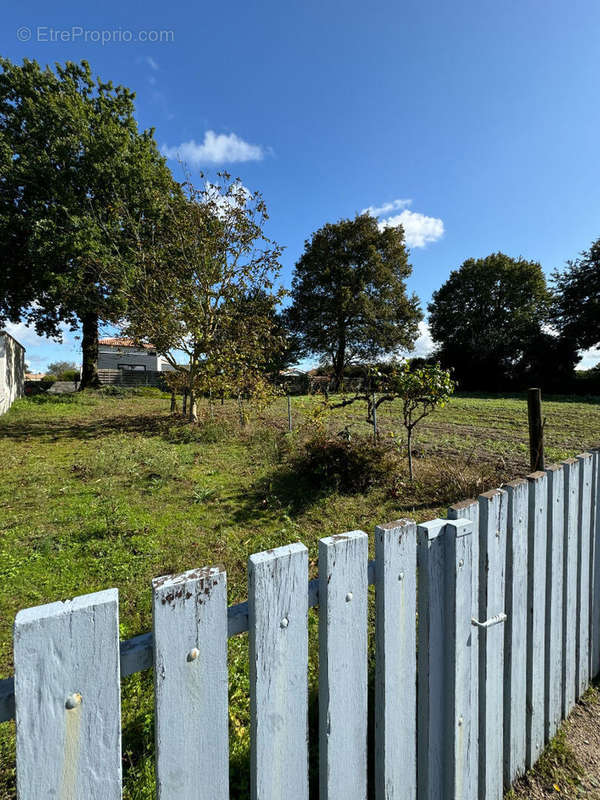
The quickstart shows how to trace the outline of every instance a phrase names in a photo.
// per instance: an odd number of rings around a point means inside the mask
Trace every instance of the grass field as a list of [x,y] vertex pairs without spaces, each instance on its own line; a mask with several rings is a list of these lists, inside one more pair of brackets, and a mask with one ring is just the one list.
[[[317,399],[294,398],[295,434],[287,434],[287,410],[283,397],[240,429],[235,405],[216,406],[212,420],[204,407],[200,424],[194,427],[168,414],[169,399],[155,396],[115,398],[87,394],[18,401],[0,421],[0,678],[12,674],[11,639],[13,618],[19,609],[114,586],[119,588],[122,639],[149,630],[151,623],[150,579],[159,575],[217,563],[227,566],[230,604],[246,598],[246,560],[251,553],[300,540],[309,547],[311,569],[315,572],[318,538],[357,528],[371,532],[375,524],[408,516],[420,521],[444,514],[448,504],[473,495],[528,472],[527,419],[525,399],[458,397],[425,421],[415,435],[415,482],[411,485],[402,466],[392,482],[355,495],[314,489],[288,457],[310,432]],[[147,673],[124,679],[123,701],[125,797],[129,800],[153,797],[152,675]],[[545,403],[547,460],[560,460],[600,443],[600,404],[564,398]],[[230,641],[232,797],[247,797],[249,711],[248,706],[247,637],[241,636]],[[0,800],[14,798],[14,725],[0,724]],[[369,435],[363,409],[352,406],[329,415],[326,423],[333,437],[346,427],[353,438]],[[402,436],[397,407],[385,406],[379,412],[380,437],[402,453]],[[311,647],[315,637],[317,617],[311,612]],[[311,711],[314,716],[315,662],[310,674],[313,689]]]

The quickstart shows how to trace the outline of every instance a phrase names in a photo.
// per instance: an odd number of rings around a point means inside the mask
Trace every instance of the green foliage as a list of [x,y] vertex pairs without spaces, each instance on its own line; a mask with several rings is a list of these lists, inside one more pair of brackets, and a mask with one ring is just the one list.
[[422,317],[417,297],[407,295],[406,282],[412,271],[408,261],[402,227],[380,230],[376,218],[365,214],[323,226],[305,244],[305,251],[296,265],[293,281],[292,295],[293,303],[287,314],[288,325],[297,337],[300,350],[306,355],[316,355],[332,364],[334,375],[339,386],[345,367],[357,359],[370,360],[401,348],[410,349],[416,339],[419,321]]
[[336,491],[345,494],[361,493],[376,485],[380,485],[386,480],[390,467],[390,448],[376,445],[362,437],[349,439],[322,435],[311,439],[303,445],[300,454],[292,461],[296,472],[305,476],[308,485],[313,489],[323,492]]
[[77,366],[74,362],[58,361],[49,364],[45,374],[52,376],[58,380],[62,380],[64,381],[77,379],[79,376],[79,370]]
[[[128,265],[122,256],[123,208],[132,214],[154,215],[154,193],[175,191],[171,175],[157,149],[152,131],[139,131],[134,115],[134,95],[129,89],[93,78],[88,62],[57,64],[54,70],[27,59],[20,66],[0,58],[0,170],[2,174],[2,192],[0,196],[0,317],[16,322],[23,318],[39,333],[61,339],[61,322],[75,327],[80,322],[83,329],[83,384],[93,384],[96,373],[98,319],[113,320],[123,309],[121,288]],[[108,277],[105,267],[117,263]]]
[[562,272],[558,271],[553,272],[555,322],[563,335],[576,343],[579,348],[591,348],[600,344],[600,238],[576,259],[567,263],[567,267]]
[[549,320],[551,297],[540,265],[536,262],[512,258],[499,252],[480,259],[467,259],[433,295],[429,308],[429,323],[433,339],[438,345],[437,355],[444,366],[452,368],[459,387],[464,390],[485,388],[494,391],[513,384],[518,374],[525,381],[523,366],[533,346],[538,346],[544,332],[543,327]]
[[[265,236],[264,229],[268,216],[261,193],[252,193],[226,173],[220,173],[219,183],[206,183],[201,190],[187,183],[184,188],[185,196],[166,198],[159,226],[136,218],[128,218],[129,252],[135,264],[126,291],[128,310],[123,333],[137,341],[151,341],[157,352],[165,356],[175,370],[164,375],[172,390],[190,392],[190,417],[195,415],[195,397],[202,392],[214,397],[222,393],[235,396],[243,394],[262,399],[274,391],[263,375],[272,358],[283,346],[281,325],[276,324],[275,306],[284,292],[274,290],[273,283],[279,271],[280,248]],[[188,362],[184,365],[178,363],[177,352],[185,352]]]

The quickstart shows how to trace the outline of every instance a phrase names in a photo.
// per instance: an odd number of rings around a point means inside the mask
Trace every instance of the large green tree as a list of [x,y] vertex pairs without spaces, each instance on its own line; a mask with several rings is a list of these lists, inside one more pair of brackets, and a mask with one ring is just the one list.
[[483,258],[466,260],[434,294],[428,309],[431,334],[438,347],[438,356],[444,366],[452,368],[460,388],[497,390],[509,386],[520,375],[524,380],[523,367],[544,341],[544,327],[548,321],[551,298],[541,266],[536,262],[512,258],[499,252]]
[[554,322],[564,336],[573,341],[582,349],[598,346],[600,342],[600,239],[598,239],[574,261],[569,261],[564,271],[557,271],[553,274],[554,288]]
[[305,244],[305,250],[296,265],[292,288],[292,304],[287,313],[288,326],[296,336],[303,354],[316,356],[332,365],[337,386],[341,383],[345,367],[358,360],[372,360],[402,348],[410,349],[416,339],[419,321],[422,317],[417,296],[407,294],[406,281],[412,271],[405,246],[403,229],[399,227],[380,230],[376,218],[364,214],[323,226]]
[[62,326],[82,327],[82,387],[96,384],[98,322],[115,320],[123,310],[118,278],[128,269],[125,260],[107,277],[106,269],[114,257],[114,243],[123,231],[122,208],[136,218],[153,213],[152,199],[160,193],[177,191],[170,173],[157,149],[151,130],[140,131],[134,117],[134,95],[129,89],[93,78],[88,62],[57,64],[54,70],[26,59],[21,66],[0,58],[0,299],[0,318],[33,324],[37,332],[60,340]]

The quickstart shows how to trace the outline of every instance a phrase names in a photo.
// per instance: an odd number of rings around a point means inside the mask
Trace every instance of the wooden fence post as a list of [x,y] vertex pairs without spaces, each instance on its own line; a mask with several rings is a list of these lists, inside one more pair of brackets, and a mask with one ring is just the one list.
[[17,791],[19,800],[39,800],[45,798],[104,800],[121,800],[121,739],[118,594],[116,588],[64,601],[19,611],[14,629],[15,686],[17,733]]
[[473,522],[465,519],[446,521],[440,519],[418,526],[419,591],[418,596],[419,619],[418,670],[418,797],[422,800],[471,800],[471,769],[478,769],[473,763],[471,748],[473,734],[471,728],[471,668],[472,540]]
[[593,453],[592,478],[592,494],[591,501],[592,505],[590,522],[591,526],[591,569],[590,576],[591,580],[590,599],[590,678],[595,679],[600,673],[600,450],[596,449]]
[[544,446],[543,435],[544,434],[541,407],[541,389],[537,388],[532,388],[528,390],[528,413],[529,429],[530,451],[530,468],[532,472],[544,470],[545,466]]
[[506,561],[506,593],[505,606],[507,617],[505,626],[504,737],[504,785],[508,788],[517,777],[525,772],[526,758],[526,668],[528,603],[527,590],[528,516],[528,488],[527,481],[520,479],[505,485],[508,498]]
[[157,578],[152,583],[153,595],[156,766],[157,800],[174,800],[181,797],[193,797],[199,800],[229,800],[229,788],[227,629],[227,596],[226,573],[221,567],[188,571],[180,575]]
[[577,699],[587,690],[590,677],[590,606],[593,595],[591,588],[592,566],[592,541],[591,534],[592,516],[591,512],[593,496],[592,488],[593,478],[593,456],[587,452],[576,456],[580,467],[579,490],[579,520],[580,526],[578,560],[578,590],[577,619],[578,619],[576,648],[577,652],[576,685]]
[[576,459],[569,459],[563,462],[564,480],[564,523],[565,529],[564,552],[563,599],[563,656],[562,660],[563,686],[562,718],[566,718],[575,705],[576,691],[576,661],[578,574],[579,512],[579,489],[580,467]]
[[[471,616],[478,617],[479,612],[479,571],[480,529],[479,524],[480,514],[479,501],[470,499],[449,506],[447,514],[449,520],[467,519],[473,522],[473,531],[471,544],[473,569],[472,574],[472,597]],[[478,765],[478,753],[479,747],[478,738],[479,710],[479,629],[473,625],[471,633],[471,728],[472,732],[471,741],[471,755],[474,765]],[[471,784],[471,797],[478,798],[479,771],[478,766],[470,770]]]
[[544,747],[545,685],[544,681],[545,663],[546,570],[547,502],[547,475],[539,470],[527,476],[529,485],[528,542],[528,614],[527,637],[527,717],[526,765],[529,769],[535,764]]
[[365,800],[367,790],[367,637],[368,555],[368,537],[363,531],[355,531],[345,534],[322,539],[319,543],[319,748],[320,800]]
[[480,689],[478,734],[479,738],[479,800],[503,800],[503,723],[505,588],[507,513],[507,494],[501,490],[492,490],[481,495],[479,499],[480,521],[479,563],[473,567],[479,570],[479,615],[480,626],[479,657],[479,685]]
[[251,725],[251,795],[254,800],[281,800],[285,798],[308,800],[308,691],[307,676],[308,652],[308,550],[300,543],[249,556],[249,626]]
[[376,611],[375,741],[375,800],[416,800],[416,529],[416,524],[409,519],[375,527]]
[[546,627],[545,650],[545,738],[546,742],[553,738],[560,724],[562,715],[562,692],[563,680],[562,675],[563,653],[563,590],[564,556],[564,475],[561,465],[554,465],[546,469],[548,492],[546,574]]

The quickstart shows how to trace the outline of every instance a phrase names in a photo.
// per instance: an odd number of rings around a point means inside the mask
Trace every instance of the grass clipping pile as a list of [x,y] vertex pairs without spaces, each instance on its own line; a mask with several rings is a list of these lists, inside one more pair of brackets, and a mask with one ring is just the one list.
[[590,800],[600,800],[600,693],[597,685],[589,689],[574,709],[533,769],[515,784],[514,788],[505,795],[505,800],[535,800],[552,797],[577,798],[586,798]]

